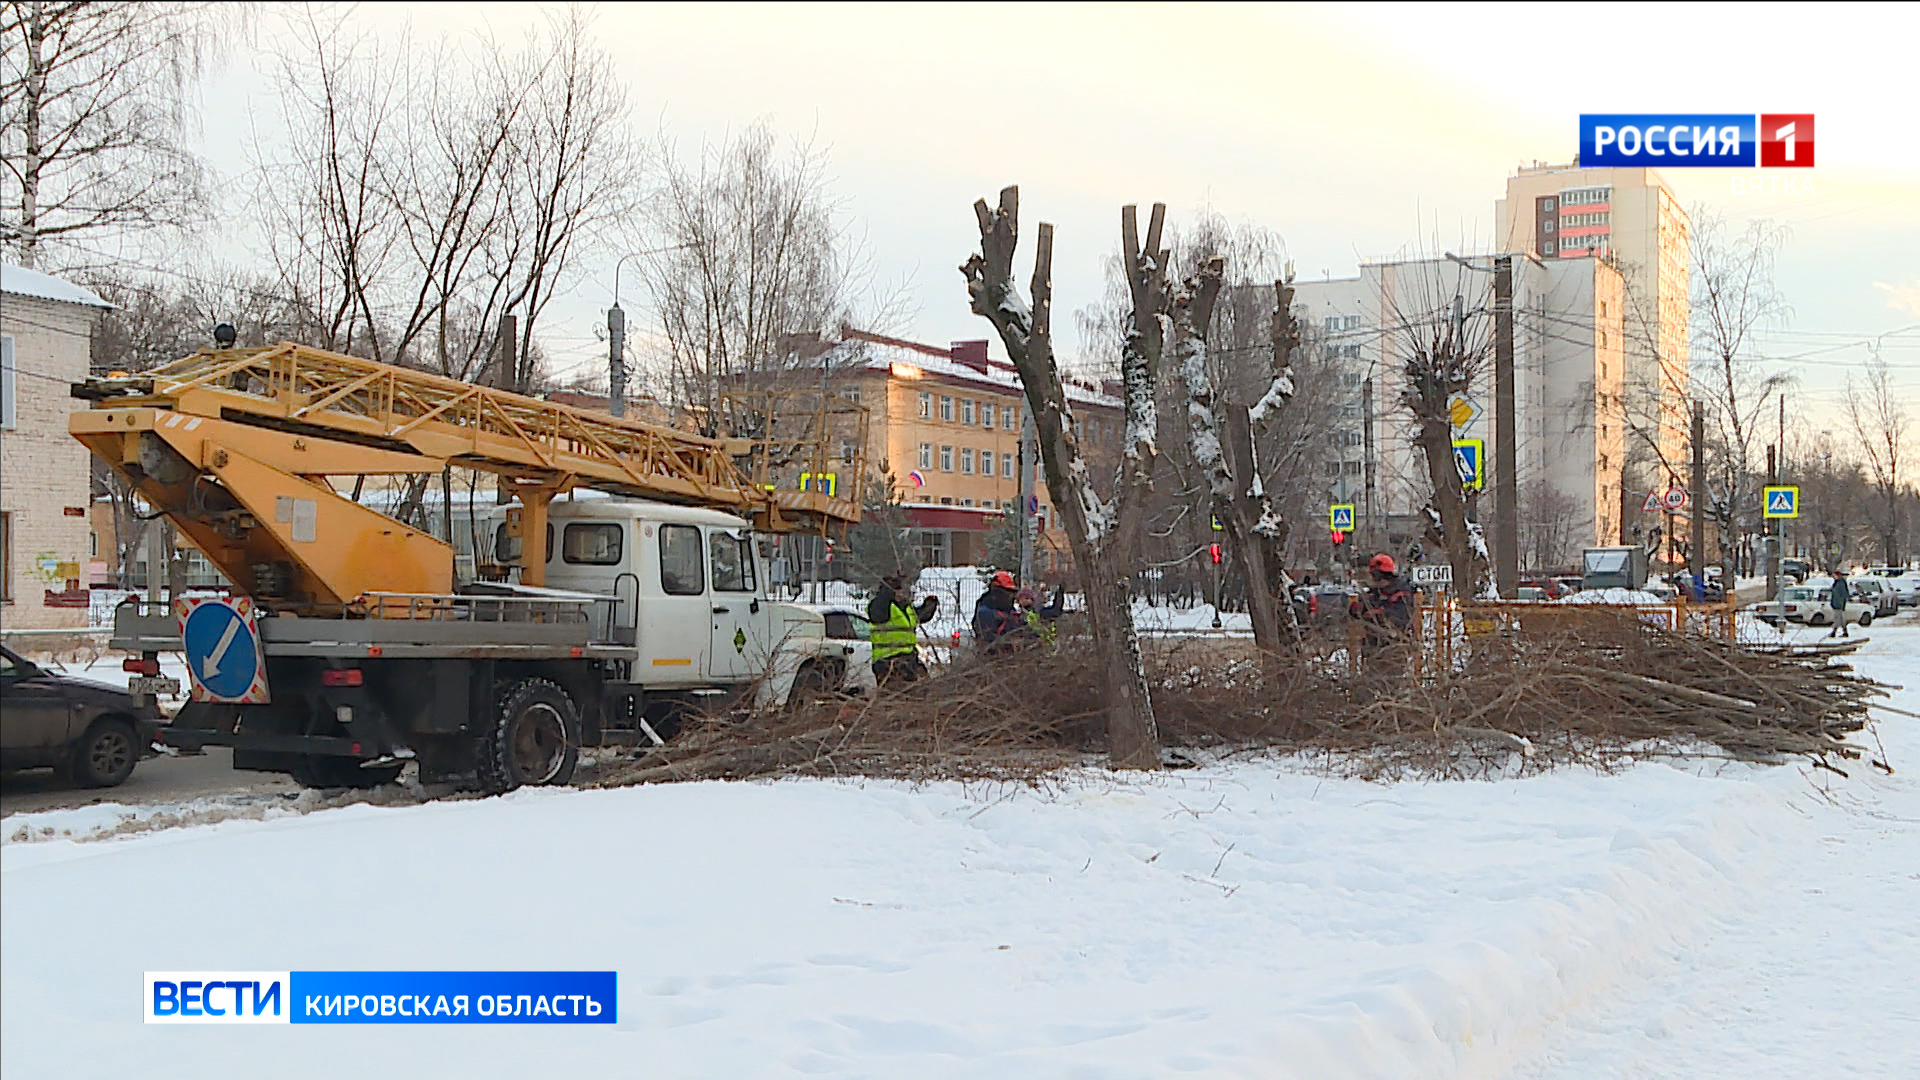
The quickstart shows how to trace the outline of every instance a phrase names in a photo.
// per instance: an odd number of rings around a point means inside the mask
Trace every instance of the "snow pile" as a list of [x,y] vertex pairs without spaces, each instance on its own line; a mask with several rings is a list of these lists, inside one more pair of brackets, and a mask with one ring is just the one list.
[[1670,602],[1651,592],[1617,587],[1583,590],[1569,595],[1556,602],[1575,604],[1637,605],[1662,605]]
[[[1273,762],[1241,762],[1140,779],[1088,772],[1045,789],[803,781],[558,791],[400,807],[361,805],[84,843],[60,840],[0,847],[0,1070],[9,1075],[584,1075],[753,1076],[802,1072],[925,1077],[1234,1075],[1338,1077],[1829,1075],[1840,1061],[1855,1072],[1902,1075],[1920,1049],[1920,931],[1911,916],[1920,900],[1920,734],[1905,720],[1881,732],[1900,774],[1649,761],[1611,777],[1572,772],[1502,782],[1381,785],[1318,778]],[[142,970],[281,969],[616,969],[621,1022],[608,1030],[493,1028],[228,1029],[188,1033],[140,1024],[135,996]],[[1890,628],[1853,658],[1868,673],[1897,684],[1920,680],[1920,631]],[[169,917],[133,929],[127,911],[159,902]]]

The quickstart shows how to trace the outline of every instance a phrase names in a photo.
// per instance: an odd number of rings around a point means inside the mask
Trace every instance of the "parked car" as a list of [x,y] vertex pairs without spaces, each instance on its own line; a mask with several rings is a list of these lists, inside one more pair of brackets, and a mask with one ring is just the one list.
[[[1544,594],[1537,599],[1557,600],[1567,595],[1567,591],[1559,581],[1550,577],[1522,577],[1517,584],[1521,590],[1533,589]],[[1523,599],[1529,598],[1523,592],[1519,597]]]
[[837,690],[843,693],[862,695],[875,690],[876,682],[872,667],[871,624],[863,610],[840,604],[803,605],[822,614],[825,624],[825,637],[844,643],[846,654],[844,677]]
[[1781,560],[1780,567],[1782,574],[1792,578],[1796,584],[1804,584],[1811,573],[1811,565],[1808,560],[1795,558],[1786,558]]
[[1868,576],[1861,576],[1848,579],[1849,589],[1873,606],[1877,617],[1888,617],[1898,613],[1899,603],[1898,595],[1890,584],[1884,579]]
[[1558,576],[1553,579],[1555,583],[1561,587],[1563,597],[1580,591],[1582,587],[1582,578],[1576,574],[1567,576]]
[[152,698],[138,699],[124,689],[83,679],[52,673],[0,646],[0,770],[52,767],[72,783],[93,787],[117,786],[129,778],[138,760],[155,754],[154,740],[162,718]]
[[[1829,601],[1829,589],[1816,586],[1793,586],[1782,589],[1775,600],[1756,602],[1745,609],[1762,622],[1778,627],[1786,622],[1818,627],[1832,625],[1834,614]],[[1874,615],[1873,605],[1857,599],[1850,599],[1845,615],[1846,621],[1863,627],[1871,625]]]
[[1920,570],[1903,567],[1876,567],[1868,572],[1874,576],[1886,582],[1896,594],[1897,601],[1900,606],[1920,606]]

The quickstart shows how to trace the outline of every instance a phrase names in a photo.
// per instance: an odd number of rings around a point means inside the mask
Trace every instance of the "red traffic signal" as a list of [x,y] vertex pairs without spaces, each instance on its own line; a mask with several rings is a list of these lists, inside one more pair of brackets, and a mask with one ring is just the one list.
[[1332,543],[1336,545],[1344,544],[1347,536],[1347,532],[1340,530],[1332,530],[1330,534]]
[[1217,564],[1222,563],[1222,551],[1220,543],[1213,543],[1209,545],[1210,559],[1212,563]]

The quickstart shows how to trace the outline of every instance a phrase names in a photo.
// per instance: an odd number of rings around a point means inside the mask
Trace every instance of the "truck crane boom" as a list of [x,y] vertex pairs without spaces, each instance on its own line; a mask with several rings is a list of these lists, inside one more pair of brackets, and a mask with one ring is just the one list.
[[[864,466],[865,409],[815,391],[809,408],[782,414],[766,393],[742,410],[757,430],[750,438],[712,438],[315,348],[284,343],[266,347],[205,350],[138,376],[92,378],[72,390],[94,407],[72,414],[69,430],[165,515],[243,592],[269,604],[318,611],[372,593],[444,594],[453,588],[453,551],[450,544],[335,492],[327,476],[432,474],[449,465],[492,473],[519,499],[521,535],[542,536],[551,499],[577,487],[730,512],[771,533],[859,521],[858,483],[841,491],[793,478]],[[542,559],[522,561],[522,583],[543,584]]]

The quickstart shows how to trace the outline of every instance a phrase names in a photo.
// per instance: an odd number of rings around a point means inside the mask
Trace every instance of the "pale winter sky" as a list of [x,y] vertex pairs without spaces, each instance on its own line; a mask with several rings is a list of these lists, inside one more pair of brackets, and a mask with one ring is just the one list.
[[[1761,342],[1764,354],[1794,360],[1804,388],[1795,400],[1833,424],[1844,374],[1868,357],[1866,339],[1883,334],[1883,356],[1920,401],[1920,128],[1913,113],[1911,45],[1920,38],[1920,8],[1910,6],[1528,5],[911,5],[604,4],[595,23],[628,83],[637,126],[671,133],[685,149],[766,117],[781,133],[826,146],[849,226],[864,238],[879,278],[903,289],[908,309],[891,329],[931,343],[993,335],[968,309],[958,266],[978,242],[970,202],[1019,182],[1029,254],[1032,222],[1057,224],[1055,291],[1063,338],[1071,311],[1098,297],[1102,255],[1117,246],[1119,205],[1166,201],[1176,222],[1205,207],[1279,231],[1302,279],[1353,275],[1360,259],[1442,248],[1485,250],[1505,177],[1520,163],[1571,159],[1580,112],[1815,112],[1820,166],[1812,170],[1666,170],[1687,205],[1702,203],[1736,221],[1767,216],[1792,227],[1777,278],[1795,312],[1790,325]],[[350,17],[382,35],[409,25],[418,40],[486,33],[511,42],[543,19],[539,4],[361,4]],[[550,344],[562,365],[596,364],[605,351],[591,336],[612,294],[611,259],[559,305]],[[250,61],[235,62],[209,83],[207,131],[264,122],[274,112]]]

